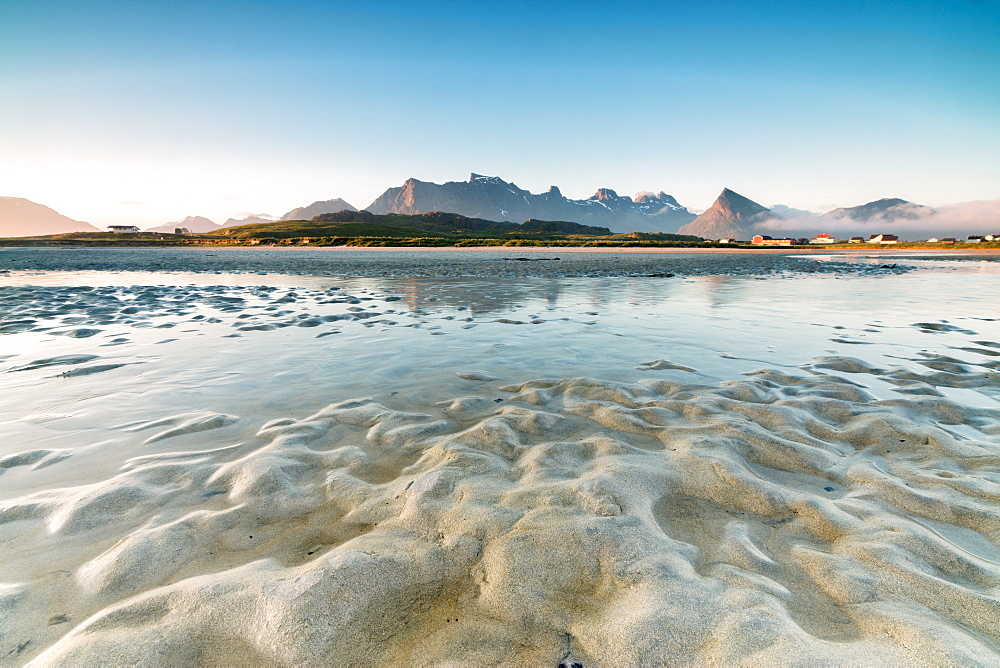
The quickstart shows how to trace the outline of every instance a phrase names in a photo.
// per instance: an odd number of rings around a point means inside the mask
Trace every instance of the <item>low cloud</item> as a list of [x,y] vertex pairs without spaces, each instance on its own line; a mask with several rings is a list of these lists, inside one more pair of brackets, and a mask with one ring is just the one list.
[[244,218],[248,218],[252,217],[257,218],[278,220],[279,216],[266,213],[244,212],[238,212],[232,217]]
[[896,234],[902,238],[913,239],[948,236],[956,237],[1000,233],[1000,199],[962,203],[933,209],[922,207],[905,207],[902,211],[917,217],[899,217],[899,207],[884,214],[875,216],[865,221],[859,221],[847,216],[836,216],[804,212],[779,206],[772,209],[781,214],[755,225],[753,230],[764,234],[794,236],[814,236],[820,233],[828,233],[842,238],[852,236],[868,236],[881,233]]

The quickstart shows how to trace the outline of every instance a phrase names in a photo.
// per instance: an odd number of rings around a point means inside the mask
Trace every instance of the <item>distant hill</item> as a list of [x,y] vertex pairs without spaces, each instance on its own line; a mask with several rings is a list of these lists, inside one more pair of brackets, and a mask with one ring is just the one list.
[[220,227],[230,227],[242,225],[270,223],[279,219],[277,217],[266,214],[251,214],[242,219],[228,218]]
[[73,232],[91,232],[106,231],[84,222],[75,220],[63,215],[48,207],[23,198],[9,197],[0,197],[0,237],[20,237],[46,235]]
[[484,232],[505,233],[514,231],[521,232],[586,235],[593,236],[611,235],[612,231],[605,227],[589,226],[567,221],[547,221],[530,219],[520,224],[467,217],[455,213],[433,212],[416,215],[394,214],[377,215],[367,211],[357,212],[342,212],[317,216],[315,222],[368,222],[384,225],[402,225],[427,232],[458,234],[470,232]]
[[848,218],[860,222],[893,222],[899,220],[916,220],[934,213],[934,209],[897,198],[884,198],[854,207],[833,209],[824,216],[836,218]]
[[769,209],[725,187],[722,192],[710,208],[700,215],[692,222],[680,228],[679,233],[698,236],[708,239],[731,238],[748,239],[754,235],[753,226],[770,218],[771,214]]
[[[436,212],[416,215],[400,214],[374,214],[368,211],[353,212],[342,211],[337,213],[319,215],[312,221],[277,221],[272,223],[249,225],[222,229],[223,234],[241,237],[257,237],[288,238],[310,236],[423,236],[502,238],[514,233],[542,236],[565,236],[572,235],[595,236],[611,236],[611,231],[605,227],[587,226],[565,221],[552,221],[530,220],[520,224],[467,217],[456,214]],[[672,235],[662,235],[668,239]]]
[[294,209],[281,216],[280,220],[284,221],[293,220],[298,220],[311,221],[316,216],[329,213],[335,213],[346,210],[349,211],[357,211],[357,209],[343,199],[338,198],[324,201],[317,201],[307,206]]
[[186,229],[191,233],[202,233],[213,232],[221,227],[211,220],[201,216],[189,216],[180,221],[168,223],[144,230],[148,232],[174,233],[176,229]]
[[694,215],[664,191],[657,194],[645,193],[633,199],[606,188],[599,189],[589,200],[575,200],[566,198],[555,185],[542,194],[534,194],[496,177],[472,174],[468,181],[439,184],[409,179],[401,187],[389,188],[366,209],[375,214],[406,214],[413,215],[434,212],[446,212],[497,222],[509,222],[533,219],[567,221],[587,225],[605,227],[616,232],[675,232],[679,226],[694,220]]

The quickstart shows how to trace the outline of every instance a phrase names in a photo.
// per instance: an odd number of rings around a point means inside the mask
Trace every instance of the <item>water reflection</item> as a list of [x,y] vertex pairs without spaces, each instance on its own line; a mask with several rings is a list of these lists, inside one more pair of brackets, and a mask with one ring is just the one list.
[[727,306],[745,299],[748,283],[747,279],[739,280],[734,280],[736,277],[722,275],[701,277],[696,279],[697,283],[703,287],[708,304],[713,308]]

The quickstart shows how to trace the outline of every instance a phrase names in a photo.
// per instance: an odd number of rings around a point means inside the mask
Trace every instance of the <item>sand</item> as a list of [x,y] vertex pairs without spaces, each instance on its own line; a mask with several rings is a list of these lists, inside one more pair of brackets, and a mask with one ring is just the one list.
[[26,272],[14,269],[0,279],[0,660],[8,665],[614,665],[794,664],[997,665],[1000,659],[1000,325],[995,312],[996,264],[917,260],[904,269],[859,262],[841,270],[771,272],[732,276],[565,278],[438,278]]

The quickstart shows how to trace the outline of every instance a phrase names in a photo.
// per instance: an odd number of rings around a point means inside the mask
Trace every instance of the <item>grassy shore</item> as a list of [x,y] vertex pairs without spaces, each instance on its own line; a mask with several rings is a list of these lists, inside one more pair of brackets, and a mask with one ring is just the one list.
[[689,248],[774,251],[791,249],[812,251],[843,250],[931,249],[948,250],[1000,249],[1000,242],[942,244],[915,241],[888,245],[850,244],[800,245],[775,247],[744,244],[725,244],[677,235],[652,233],[634,233],[597,236],[520,233],[494,237],[465,235],[421,235],[415,230],[361,228],[360,224],[347,223],[330,225],[345,229],[325,230],[339,234],[276,237],[268,235],[232,234],[174,234],[146,232],[128,235],[105,233],[74,233],[29,237],[0,238],[0,245],[8,247],[57,246],[100,247],[249,246],[288,247],[452,247],[461,248],[484,247],[631,248]]

